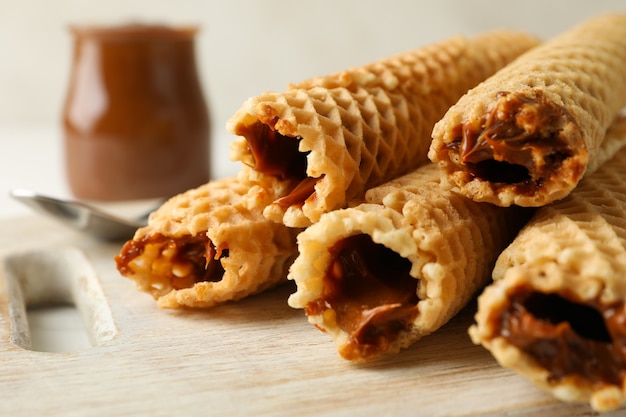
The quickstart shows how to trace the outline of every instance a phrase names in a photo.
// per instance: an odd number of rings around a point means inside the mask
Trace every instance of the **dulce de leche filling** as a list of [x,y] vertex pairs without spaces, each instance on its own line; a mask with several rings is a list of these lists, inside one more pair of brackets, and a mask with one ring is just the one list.
[[419,299],[416,295],[418,280],[409,275],[411,262],[382,245],[374,243],[368,235],[355,235],[339,241],[330,249],[331,257],[330,266],[324,278],[324,287],[322,297],[308,304],[305,310],[307,315],[325,315],[332,309],[337,326],[349,335],[347,344],[340,347],[340,354],[345,358],[351,360],[370,360],[387,351],[391,343],[395,341],[401,333],[409,330],[418,313],[417,303]]
[[[483,119],[479,124],[469,122],[459,127],[459,131],[454,140],[445,147],[459,153],[459,164],[475,178],[505,185],[514,185],[519,193],[531,195],[540,187],[556,175],[565,175],[558,170],[565,160],[581,152],[586,152],[582,134],[569,113],[565,108],[547,99],[540,90],[536,90],[533,97],[518,93],[498,92],[496,105]],[[572,183],[577,181],[584,171],[583,165],[568,168]]]
[[274,203],[284,207],[295,205],[302,205],[307,199],[312,198],[315,192],[314,187],[318,179],[307,177],[307,152],[300,152],[298,148],[301,138],[287,136],[283,135],[269,126],[260,122],[251,125],[238,128],[236,134],[245,138],[254,161],[254,169],[262,174],[275,177],[281,180],[291,179],[297,184],[289,194],[278,199]]
[[146,236],[140,239],[127,241],[121,251],[115,258],[117,269],[124,276],[128,277],[134,274],[132,261],[141,257],[148,246],[155,246],[159,248],[159,256],[165,262],[152,262],[150,274],[161,280],[166,279],[174,290],[192,287],[196,282],[218,282],[222,279],[224,272],[220,259],[228,256],[228,249],[216,249],[206,235],[187,236],[174,239],[160,234]]
[[496,323],[496,335],[505,338],[513,345],[532,357],[538,364],[549,372],[549,382],[557,383],[568,377],[578,377],[593,385],[616,385],[621,387],[623,379],[626,375],[626,312],[622,303],[606,306],[596,301],[576,302],[558,294],[546,294],[526,288],[519,288],[510,298],[510,304],[494,316]]

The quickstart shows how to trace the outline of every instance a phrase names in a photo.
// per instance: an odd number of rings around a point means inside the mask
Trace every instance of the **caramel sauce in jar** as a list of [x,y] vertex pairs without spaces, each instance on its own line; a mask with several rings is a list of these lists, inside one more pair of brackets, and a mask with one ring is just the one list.
[[70,28],[74,38],[74,53],[68,90],[62,116],[67,177],[72,194],[80,198],[95,200],[127,200],[148,198],[169,197],[207,182],[210,175],[210,124],[208,106],[203,94],[196,63],[195,46],[196,27],[175,28],[157,25],[130,24],[117,26],[74,26]]

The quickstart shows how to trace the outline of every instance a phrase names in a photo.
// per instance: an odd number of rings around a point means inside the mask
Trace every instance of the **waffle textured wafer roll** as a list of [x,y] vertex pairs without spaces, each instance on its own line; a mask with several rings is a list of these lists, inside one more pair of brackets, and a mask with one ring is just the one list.
[[541,206],[565,197],[573,190],[595,157],[609,125],[626,101],[626,15],[615,14],[596,17],[527,52],[461,98],[434,127],[429,159],[440,164],[445,180],[442,184],[478,201],[485,201],[500,205]]
[[395,353],[436,330],[454,316],[489,279],[491,270],[498,254],[512,240],[532,211],[520,207],[504,208],[484,203],[478,203],[440,188],[438,166],[428,164],[404,176],[368,191],[366,195],[367,202],[357,206],[324,214],[319,221],[298,236],[299,255],[290,269],[289,278],[296,282],[297,290],[288,300],[290,306],[304,309],[310,323],[331,335],[342,357],[355,361],[368,361],[385,354]]
[[282,93],[270,92],[248,99],[228,122],[227,129],[240,138],[231,145],[231,158],[251,167],[248,179],[268,188],[285,182],[289,191],[267,207],[264,212],[266,217],[293,227],[305,227],[318,220],[322,213],[344,207],[353,199],[362,199],[365,190],[406,173],[426,162],[432,128],[450,106],[468,90],[528,49],[538,44],[536,39],[525,34],[506,31],[493,31],[472,39],[458,37],[364,66],[328,76],[311,79],[290,87]]
[[138,229],[132,240],[127,241],[116,259],[117,267],[122,275],[135,281],[139,289],[152,295],[157,301],[158,306],[164,308],[204,308],[257,293],[286,280],[287,269],[297,254],[296,236],[299,231],[271,221],[263,217],[262,208],[274,197],[258,192],[257,188],[236,176],[214,181],[171,198],[150,216],[148,226]]
[[[600,165],[594,173],[588,173],[567,198],[540,209],[515,240],[499,257],[493,274],[496,281],[488,287],[479,298],[476,323],[470,330],[473,341],[488,348],[501,365],[511,368],[545,390],[564,401],[589,401],[595,410],[602,411],[617,408],[626,399],[626,149],[622,148],[609,162]],[[626,119],[622,119],[607,135],[604,146],[608,141],[620,146],[626,139]]]

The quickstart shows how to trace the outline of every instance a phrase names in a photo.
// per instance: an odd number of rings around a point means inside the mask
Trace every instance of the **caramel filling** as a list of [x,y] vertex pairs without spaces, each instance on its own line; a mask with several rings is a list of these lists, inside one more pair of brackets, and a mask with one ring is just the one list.
[[134,259],[141,257],[148,245],[156,245],[160,247],[160,256],[168,261],[155,263],[151,267],[151,273],[156,276],[168,279],[173,289],[191,288],[196,282],[218,282],[222,279],[224,272],[220,259],[228,256],[228,249],[216,249],[206,235],[188,236],[175,239],[158,234],[147,236],[138,240],[133,240],[126,242],[119,255],[115,259],[118,271],[125,276],[133,275],[133,270],[130,264]]
[[521,288],[510,299],[510,303],[497,317],[497,335],[505,338],[512,344],[532,357],[542,367],[549,371],[550,382],[558,382],[567,377],[576,376],[594,384],[608,384],[622,386],[622,381],[626,373],[626,313],[623,303],[605,306],[596,301],[582,303],[571,301],[566,297],[558,294],[546,294]]
[[382,245],[374,243],[368,235],[355,235],[337,242],[330,250],[331,262],[325,277],[322,297],[308,304],[305,311],[307,315],[319,315],[330,309],[334,311],[337,326],[350,335],[348,343],[340,349],[340,354],[347,359],[356,360],[369,360],[387,351],[391,343],[396,340],[401,333],[409,330],[418,313],[417,303],[420,299],[416,296],[418,280],[409,275],[411,262]]
[[276,177],[282,180],[291,179],[298,183],[289,194],[275,201],[274,203],[282,206],[301,205],[308,199],[313,197],[315,192],[314,186],[318,179],[307,177],[307,152],[299,152],[299,146],[300,138],[285,136],[263,123],[258,122],[250,126],[240,128],[236,133],[246,139],[250,152],[253,157],[255,170],[266,175]]
[[[556,175],[563,162],[585,148],[581,132],[566,109],[547,99],[541,91],[536,91],[535,97],[528,97],[520,94],[501,92],[497,96],[497,103],[493,110],[485,116],[479,125],[468,123],[461,126],[456,139],[445,146],[459,153],[459,162],[474,177],[494,183],[512,184],[519,187],[519,191],[530,195],[546,181]],[[572,167],[570,174],[576,181],[584,171],[584,167]]]
[[289,194],[274,201],[274,203],[284,208],[286,208],[292,205],[300,205],[307,200],[313,197],[315,192],[314,188],[316,183],[317,183],[317,179],[307,177],[300,182]]

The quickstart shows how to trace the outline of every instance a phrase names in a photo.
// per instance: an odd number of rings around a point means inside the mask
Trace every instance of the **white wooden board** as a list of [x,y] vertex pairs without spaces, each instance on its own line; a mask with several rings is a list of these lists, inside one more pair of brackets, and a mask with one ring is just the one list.
[[[472,305],[437,333],[426,338],[401,354],[360,366],[339,358],[329,337],[308,324],[301,310],[289,309],[285,299],[294,290],[291,283],[261,295],[205,311],[160,311],[149,296],[136,290],[133,283],[117,274],[112,257],[120,250],[120,244],[102,244],[65,229],[50,220],[35,216],[0,222],[0,416],[226,416],[249,415],[346,416],[595,416],[587,404],[564,404],[541,392],[520,376],[498,366],[487,351],[471,343],[466,331],[472,320]],[[95,346],[75,352],[50,353],[28,350],[28,330],[21,315],[25,307],[46,301],[56,303],[70,300],[83,314]],[[603,415],[608,416],[626,415],[625,409]]]

